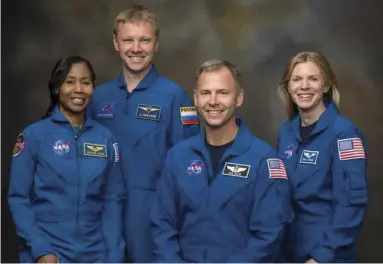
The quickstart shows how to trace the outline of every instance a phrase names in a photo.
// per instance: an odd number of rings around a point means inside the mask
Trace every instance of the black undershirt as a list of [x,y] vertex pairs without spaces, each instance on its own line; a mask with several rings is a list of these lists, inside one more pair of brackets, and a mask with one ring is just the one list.
[[300,129],[300,135],[302,140],[305,140],[311,133],[317,123],[317,122],[314,123],[308,126],[302,126],[301,124]]
[[209,178],[209,182],[212,182],[214,179],[219,168],[219,164],[222,157],[226,150],[233,144],[234,140],[223,145],[215,146],[211,145],[206,142],[206,145],[210,155],[211,163],[213,167],[213,175],[210,175]]

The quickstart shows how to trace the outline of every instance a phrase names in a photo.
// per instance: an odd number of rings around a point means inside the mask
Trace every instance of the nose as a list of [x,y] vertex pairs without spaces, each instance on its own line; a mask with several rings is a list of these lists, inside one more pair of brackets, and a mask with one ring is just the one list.
[[217,105],[218,101],[217,99],[217,95],[214,93],[212,93],[209,99],[209,104],[212,105]]
[[140,43],[139,41],[134,41],[134,43],[132,49],[133,52],[137,53],[141,52],[141,48]]
[[309,87],[309,83],[307,79],[303,79],[302,82],[302,89],[308,89]]
[[81,82],[80,81],[76,81],[75,86],[75,92],[82,92],[83,90],[83,86]]

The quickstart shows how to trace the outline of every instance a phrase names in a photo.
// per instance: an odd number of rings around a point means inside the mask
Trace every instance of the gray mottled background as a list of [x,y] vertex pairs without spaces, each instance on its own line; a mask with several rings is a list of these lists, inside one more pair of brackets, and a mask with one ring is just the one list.
[[369,164],[368,171],[371,194],[371,202],[364,226],[358,241],[358,249],[361,262],[383,262],[383,171],[382,167],[383,135],[383,112],[380,108],[383,104],[383,36],[383,1],[377,0],[195,0],[144,0],[140,1],[106,0],[54,0],[16,1],[2,0],[2,192],[2,261],[10,262],[17,260],[17,242],[6,202],[6,196],[12,147],[17,134],[28,124],[40,118],[48,104],[47,84],[50,72],[57,59],[63,56],[78,54],[90,59],[94,65],[98,76],[97,82],[101,83],[116,76],[120,69],[119,61],[112,45],[112,24],[118,11],[134,3],[145,4],[157,14],[161,30],[159,52],[156,58],[156,63],[160,71],[184,87],[190,96],[194,85],[194,71],[202,61],[212,58],[225,58],[235,63],[243,70],[243,81],[246,91],[245,102],[239,113],[258,136],[275,145],[278,128],[286,117],[276,94],[276,88],[286,63],[297,51],[314,50],[324,53],[332,63],[340,84],[341,100],[341,111],[355,122],[363,131],[367,140]]

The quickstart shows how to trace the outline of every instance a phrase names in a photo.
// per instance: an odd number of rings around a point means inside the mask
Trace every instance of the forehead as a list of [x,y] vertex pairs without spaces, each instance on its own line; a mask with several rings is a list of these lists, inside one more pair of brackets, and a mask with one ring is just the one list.
[[296,64],[293,69],[292,74],[293,75],[320,75],[321,73],[319,68],[314,62],[308,61],[309,62],[304,62]]
[[155,28],[153,24],[151,22],[147,21],[129,21],[125,22],[120,22],[117,27],[117,31],[118,35],[125,36],[143,35],[150,36],[154,36],[155,32]]
[[197,82],[197,87],[200,89],[231,89],[231,88],[235,89],[235,82],[231,73],[230,70],[225,67],[221,68],[222,69],[211,71],[206,71],[201,73],[199,78]]
[[90,77],[90,72],[86,64],[84,63],[76,63],[72,65],[68,73],[68,77],[80,76],[83,77]]

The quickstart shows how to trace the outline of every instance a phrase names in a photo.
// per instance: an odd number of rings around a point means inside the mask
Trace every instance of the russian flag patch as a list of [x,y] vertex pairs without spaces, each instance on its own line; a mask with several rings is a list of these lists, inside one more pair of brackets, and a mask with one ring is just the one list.
[[200,123],[198,121],[196,107],[180,107],[180,111],[181,119],[183,125],[191,125]]

